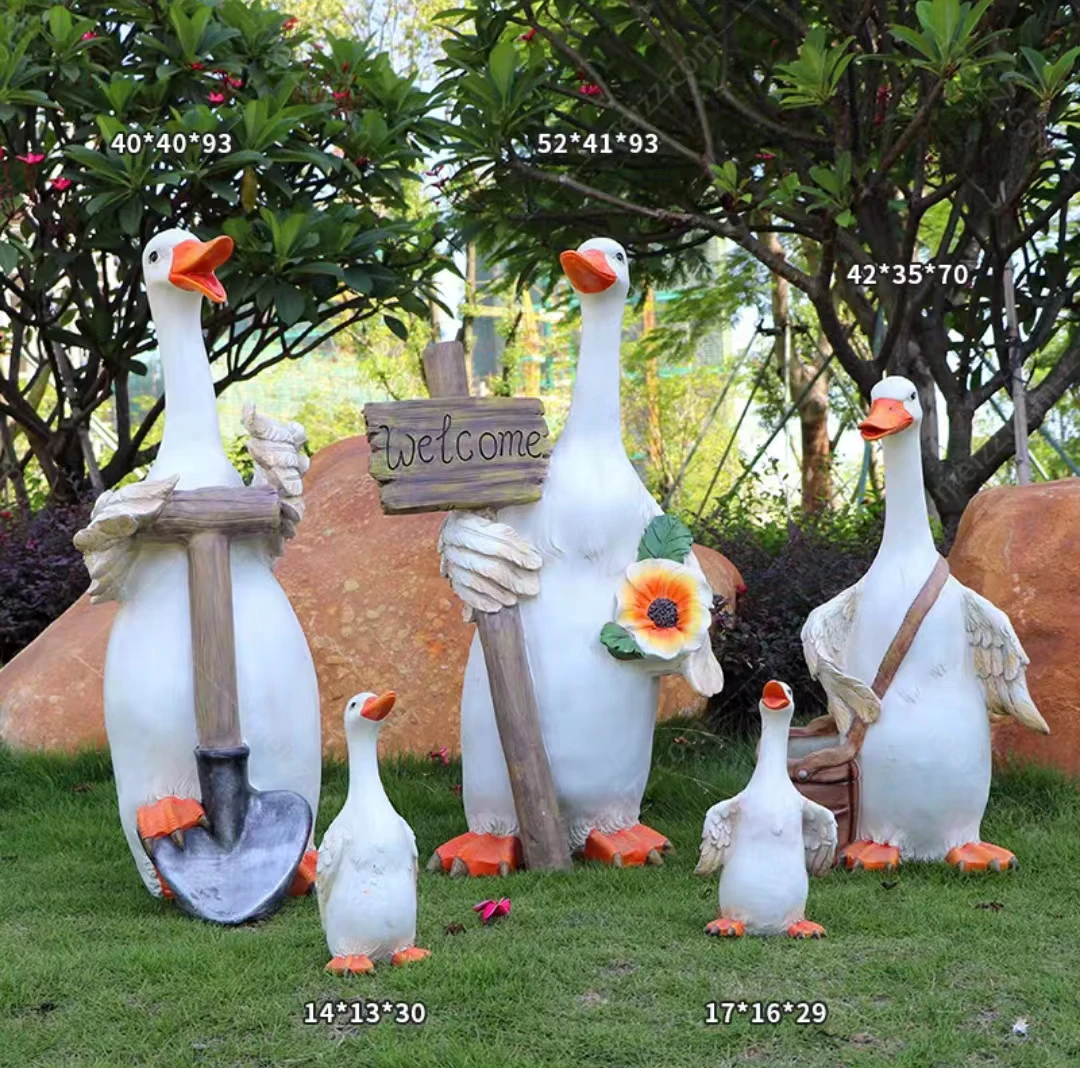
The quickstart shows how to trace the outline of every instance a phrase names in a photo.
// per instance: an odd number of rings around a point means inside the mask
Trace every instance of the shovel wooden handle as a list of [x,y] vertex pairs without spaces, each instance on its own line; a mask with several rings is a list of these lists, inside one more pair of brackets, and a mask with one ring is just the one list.
[[230,537],[266,535],[280,528],[280,499],[273,488],[231,487],[211,487],[187,491],[175,491],[151,526],[141,535],[152,540],[185,541],[188,559],[189,611],[192,648],[195,714],[199,745],[206,749],[242,746],[239,717],[231,578]]
[[204,748],[223,748],[241,746],[235,652],[229,538],[223,531],[211,529],[192,534],[187,540],[188,574],[196,726],[200,746]]

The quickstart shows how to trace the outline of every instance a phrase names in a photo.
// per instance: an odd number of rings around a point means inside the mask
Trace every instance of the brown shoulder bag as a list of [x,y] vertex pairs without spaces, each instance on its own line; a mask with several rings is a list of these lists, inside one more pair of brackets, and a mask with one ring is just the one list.
[[[845,739],[841,740],[832,717],[827,715],[814,719],[804,726],[791,728],[789,736],[789,773],[797,789],[807,798],[830,809],[836,818],[838,829],[838,851],[855,840],[858,831],[859,773],[857,759],[868,725],[856,717]],[[931,574],[910,606],[880,665],[872,687],[874,693],[882,700],[912,644],[922,622],[936,600],[949,576],[948,563],[939,556]]]

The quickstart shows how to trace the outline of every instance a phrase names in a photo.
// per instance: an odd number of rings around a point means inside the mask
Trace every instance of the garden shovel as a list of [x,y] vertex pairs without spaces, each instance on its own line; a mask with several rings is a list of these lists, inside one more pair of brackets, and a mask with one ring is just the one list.
[[251,788],[247,771],[248,749],[240,735],[230,565],[230,537],[269,534],[280,524],[280,502],[274,489],[214,489],[175,492],[147,533],[156,540],[183,540],[187,545],[195,708],[198,742],[195,754],[207,827],[195,826],[186,831],[182,847],[169,837],[154,840],[151,858],[182,910],[210,922],[233,925],[264,918],[276,911],[285,898],[309,842],[313,817],[308,801],[290,790],[259,791]]

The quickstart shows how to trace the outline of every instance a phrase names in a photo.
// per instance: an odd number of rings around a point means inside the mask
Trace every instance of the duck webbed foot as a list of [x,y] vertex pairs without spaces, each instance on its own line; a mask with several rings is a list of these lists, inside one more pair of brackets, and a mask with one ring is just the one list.
[[410,946],[394,953],[391,959],[392,965],[399,966],[426,959],[431,955],[431,951],[426,949],[414,946]]
[[209,825],[203,806],[195,799],[170,796],[150,805],[140,806],[137,810],[137,827],[139,836],[148,855],[153,858],[156,841],[169,836],[179,848],[183,848],[185,831],[197,825],[209,829]]
[[368,957],[362,954],[335,956],[326,966],[326,971],[339,976],[348,976],[372,973],[374,969],[374,964]]
[[662,865],[664,855],[673,852],[673,846],[667,837],[639,822],[631,827],[608,833],[593,830],[588,834],[583,851],[586,860],[596,860],[614,867],[641,866],[647,864]]
[[745,933],[745,925],[740,921],[720,916],[705,926],[705,933],[710,936],[717,937],[742,937]]
[[993,871],[998,872],[1018,868],[1018,861],[1015,855],[1007,849],[983,842],[970,842],[958,847],[955,847],[948,852],[945,858],[946,863],[955,866],[960,872],[979,871]]
[[298,868],[292,884],[289,890],[289,896],[305,896],[312,891],[315,885],[318,854],[315,849],[309,849],[305,853]]
[[[209,824],[202,805],[195,799],[170,796],[148,805],[137,808],[137,832],[146,852],[153,861],[155,843],[162,838],[169,836],[179,848],[183,848],[185,831],[196,825],[208,828]],[[173,898],[172,892],[155,867],[155,872],[164,898]]]
[[838,856],[838,863],[850,870],[859,869],[870,871],[892,871],[898,868],[901,862],[900,850],[896,846],[880,844],[869,840],[861,840],[850,844],[843,849]]
[[427,865],[429,871],[444,871],[453,876],[467,875],[476,876],[507,875],[520,867],[522,862],[521,840],[515,836],[502,836],[468,832],[452,839],[435,850]]
[[805,919],[790,925],[787,929],[787,934],[791,937],[799,939],[819,939],[824,938],[826,933],[824,928],[820,925]]

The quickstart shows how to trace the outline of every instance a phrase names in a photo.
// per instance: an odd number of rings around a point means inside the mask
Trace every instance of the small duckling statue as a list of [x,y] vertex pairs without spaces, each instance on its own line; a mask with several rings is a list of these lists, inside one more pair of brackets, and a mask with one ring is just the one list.
[[346,802],[328,829],[318,850],[316,889],[321,919],[332,958],[325,970],[342,976],[372,972],[376,961],[389,960],[394,966],[426,958],[430,951],[415,946],[418,859],[414,833],[390,803],[380,779],[377,756],[377,739],[383,721],[395,705],[396,695],[392,691],[378,696],[368,692],[354,696],[347,704],[344,715],[349,761],[349,788]]
[[719,917],[708,924],[705,933],[716,936],[766,935],[784,933],[795,938],[822,938],[825,928],[804,918],[808,887],[807,871],[819,876],[829,872],[837,846],[837,824],[830,810],[803,797],[792,784],[787,771],[788,734],[794,708],[791,690],[784,682],[767,681],[758,707],[763,721],[756,768],[744,791],[711,807],[705,818],[697,874],[712,874],[723,867],[719,885]]

